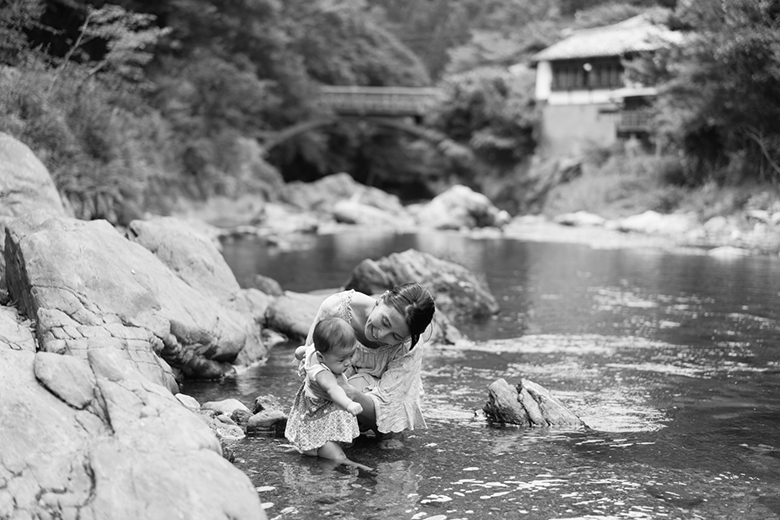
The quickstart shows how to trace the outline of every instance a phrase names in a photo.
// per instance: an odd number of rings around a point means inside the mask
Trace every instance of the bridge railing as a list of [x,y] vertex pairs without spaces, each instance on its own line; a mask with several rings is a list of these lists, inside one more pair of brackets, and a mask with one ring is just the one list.
[[442,95],[441,89],[432,88],[386,87],[331,86],[320,86],[318,101],[321,106],[327,107],[341,115],[378,116],[400,117],[405,116],[422,116],[428,113]]

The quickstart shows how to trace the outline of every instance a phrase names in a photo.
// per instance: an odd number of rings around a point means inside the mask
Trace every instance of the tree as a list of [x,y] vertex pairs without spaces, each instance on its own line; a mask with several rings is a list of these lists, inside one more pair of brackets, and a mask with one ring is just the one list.
[[[126,80],[139,81],[144,77],[143,68],[153,57],[152,47],[171,30],[152,26],[155,19],[153,15],[129,12],[117,5],[107,4],[99,9],[88,7],[77,37],[62,60],[53,78],[52,85],[77,54],[82,53],[78,60],[84,67],[86,76],[92,76],[103,70],[110,71]],[[106,49],[95,57],[83,52],[86,45],[96,41],[100,42]]]
[[532,71],[513,73],[503,68],[492,67],[474,70],[464,74],[449,76],[445,82],[446,100],[439,108],[435,120],[435,126],[456,141],[470,146],[478,156],[489,163],[511,166],[532,153],[535,147],[534,130],[537,119],[533,97],[534,75]]
[[8,0],[0,4],[0,63],[8,65],[17,65],[27,53],[31,51],[26,31],[39,26],[39,20],[43,11],[43,5],[41,0]]
[[776,0],[732,0],[728,2],[717,0],[687,0],[679,4],[676,14],[680,25],[690,29],[690,37],[673,52],[669,65],[674,78],[665,84],[658,106],[660,127],[665,140],[684,154],[688,182],[697,183],[710,179],[725,182],[736,182],[747,179],[780,181],[780,100],[776,95],[780,90],[780,3]]

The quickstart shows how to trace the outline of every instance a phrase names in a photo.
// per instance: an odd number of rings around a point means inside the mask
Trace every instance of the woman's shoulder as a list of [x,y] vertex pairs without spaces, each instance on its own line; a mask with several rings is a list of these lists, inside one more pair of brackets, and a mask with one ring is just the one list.
[[351,291],[339,291],[341,292],[334,293],[326,297],[321,303],[320,308],[325,314],[332,315],[337,313],[344,305],[347,302],[351,299]]
[[338,316],[343,318],[347,315],[351,316],[356,309],[359,315],[363,315],[364,310],[374,305],[375,301],[372,297],[354,290],[348,290],[335,293],[327,297],[321,304],[320,309],[322,314],[332,316]]
[[376,303],[376,301],[373,297],[363,293],[352,290],[351,300],[353,307],[357,307],[364,308],[373,307]]

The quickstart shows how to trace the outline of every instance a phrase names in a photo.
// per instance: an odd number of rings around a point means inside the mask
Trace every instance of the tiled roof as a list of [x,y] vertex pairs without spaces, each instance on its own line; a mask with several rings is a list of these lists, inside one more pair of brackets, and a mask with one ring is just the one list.
[[670,30],[664,26],[651,23],[644,16],[640,15],[613,25],[577,31],[565,39],[550,46],[531,57],[533,62],[570,59],[615,56],[619,56],[629,52],[653,51],[663,47],[672,42],[679,42],[682,34]]

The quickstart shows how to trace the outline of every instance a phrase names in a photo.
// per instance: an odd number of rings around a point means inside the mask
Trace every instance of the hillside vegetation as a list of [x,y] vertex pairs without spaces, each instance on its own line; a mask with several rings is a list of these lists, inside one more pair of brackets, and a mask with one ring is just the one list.
[[[703,187],[717,199],[722,190],[770,191],[780,178],[780,54],[780,3],[775,1],[733,0],[607,2],[598,0],[435,0],[428,2],[373,0],[161,0],[153,3],[134,0],[11,0],[0,5],[0,129],[27,144],[43,160],[78,217],[123,223],[145,211],[166,212],[178,199],[254,193],[273,199],[268,180],[312,180],[344,170],[359,180],[407,197],[430,196],[449,184],[462,183],[483,191],[512,213],[605,207],[625,194],[631,206],[674,210]],[[630,75],[662,84],[656,120],[660,157],[630,158],[618,150],[594,150],[585,157],[585,173],[570,194],[563,185],[542,200],[528,200],[527,189],[540,167],[533,161],[538,112],[533,99],[534,69],[509,66],[528,63],[531,55],[564,37],[569,30],[617,22],[648,10],[663,10],[667,24],[692,35],[681,47],[632,63]],[[336,125],[303,134],[267,152],[260,145],[270,133],[323,114],[312,93],[318,85],[440,86],[447,96],[424,123],[450,137],[450,145],[440,148],[401,134],[364,125]],[[754,196],[731,197],[735,205]]]

